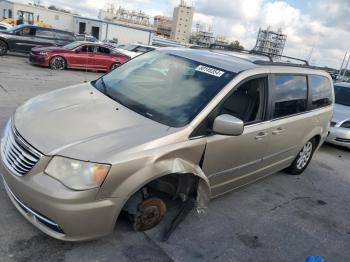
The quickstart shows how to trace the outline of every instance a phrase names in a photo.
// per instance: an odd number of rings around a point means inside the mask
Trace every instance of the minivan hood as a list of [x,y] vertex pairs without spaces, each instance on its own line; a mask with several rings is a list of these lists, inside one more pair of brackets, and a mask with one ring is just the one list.
[[98,161],[104,158],[103,155],[119,152],[148,142],[166,135],[170,129],[166,126],[146,118],[119,104],[106,96],[93,87],[90,83],[86,83],[55,91],[33,98],[17,109],[14,118],[15,126],[20,135],[30,144],[45,155],[55,155],[57,154],[77,159],[94,161]]
[[341,105],[339,104],[335,104],[333,119],[334,122],[338,123],[345,120],[350,119],[350,107],[348,106]]

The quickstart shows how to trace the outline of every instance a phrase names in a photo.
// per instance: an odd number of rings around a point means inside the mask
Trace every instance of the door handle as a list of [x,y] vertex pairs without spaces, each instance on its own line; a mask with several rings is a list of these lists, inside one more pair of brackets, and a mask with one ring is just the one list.
[[269,134],[266,132],[259,132],[255,137],[256,140],[260,140],[267,136]]
[[272,131],[272,134],[277,135],[279,135],[285,131],[285,129],[281,127],[277,128],[276,130]]

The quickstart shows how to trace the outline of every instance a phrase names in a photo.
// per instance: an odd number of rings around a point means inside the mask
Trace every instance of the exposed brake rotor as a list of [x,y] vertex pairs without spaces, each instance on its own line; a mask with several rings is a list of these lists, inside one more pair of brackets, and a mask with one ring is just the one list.
[[134,225],[134,229],[137,231],[145,231],[150,229],[156,226],[161,222],[164,217],[167,210],[165,204],[161,199],[157,198],[151,198],[143,201],[138,207],[138,211],[136,215],[135,214]]

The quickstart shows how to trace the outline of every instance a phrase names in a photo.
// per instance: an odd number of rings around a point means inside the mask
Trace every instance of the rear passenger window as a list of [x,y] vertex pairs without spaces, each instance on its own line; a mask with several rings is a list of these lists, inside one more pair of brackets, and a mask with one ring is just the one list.
[[63,32],[59,32],[55,31],[54,33],[56,38],[62,40],[74,41],[74,36],[72,34]]
[[36,35],[37,37],[46,38],[52,39],[53,38],[53,34],[51,30],[47,30],[37,29],[36,31]]
[[273,78],[273,89],[274,94],[273,98],[274,106],[274,110],[273,117],[276,118],[282,117],[299,113],[306,111],[307,103],[307,80],[306,76],[279,75],[275,75]]
[[309,84],[311,91],[311,100],[312,102],[311,109],[315,109],[330,105],[332,102],[332,87],[330,82],[328,78],[322,76],[312,75],[313,76],[309,76]]
[[105,47],[98,46],[97,48],[97,52],[106,54],[110,54],[111,52],[109,51],[111,50]]

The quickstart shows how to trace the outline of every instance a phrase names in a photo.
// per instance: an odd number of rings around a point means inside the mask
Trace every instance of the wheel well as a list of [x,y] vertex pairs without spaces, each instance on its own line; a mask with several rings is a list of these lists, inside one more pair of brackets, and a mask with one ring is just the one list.
[[57,57],[60,57],[65,60],[66,66],[67,68],[68,63],[66,58],[61,55],[56,55],[52,57],[51,57],[49,62],[50,64],[52,60]]
[[183,174],[175,173],[173,174],[169,174],[156,179],[150,182],[145,185],[131,196],[122,209],[130,214],[134,213],[137,209],[138,203],[144,199],[150,196],[155,196],[165,197],[174,200],[179,200],[183,202],[187,200],[190,197],[197,198],[197,190],[199,181],[199,177],[196,176],[190,173]]
[[316,135],[315,137],[314,135],[315,143],[315,148],[317,148],[318,147],[321,140],[321,136],[320,135]]
[[0,41],[4,42],[6,45],[9,50],[9,46],[6,40],[2,38],[0,38]]

